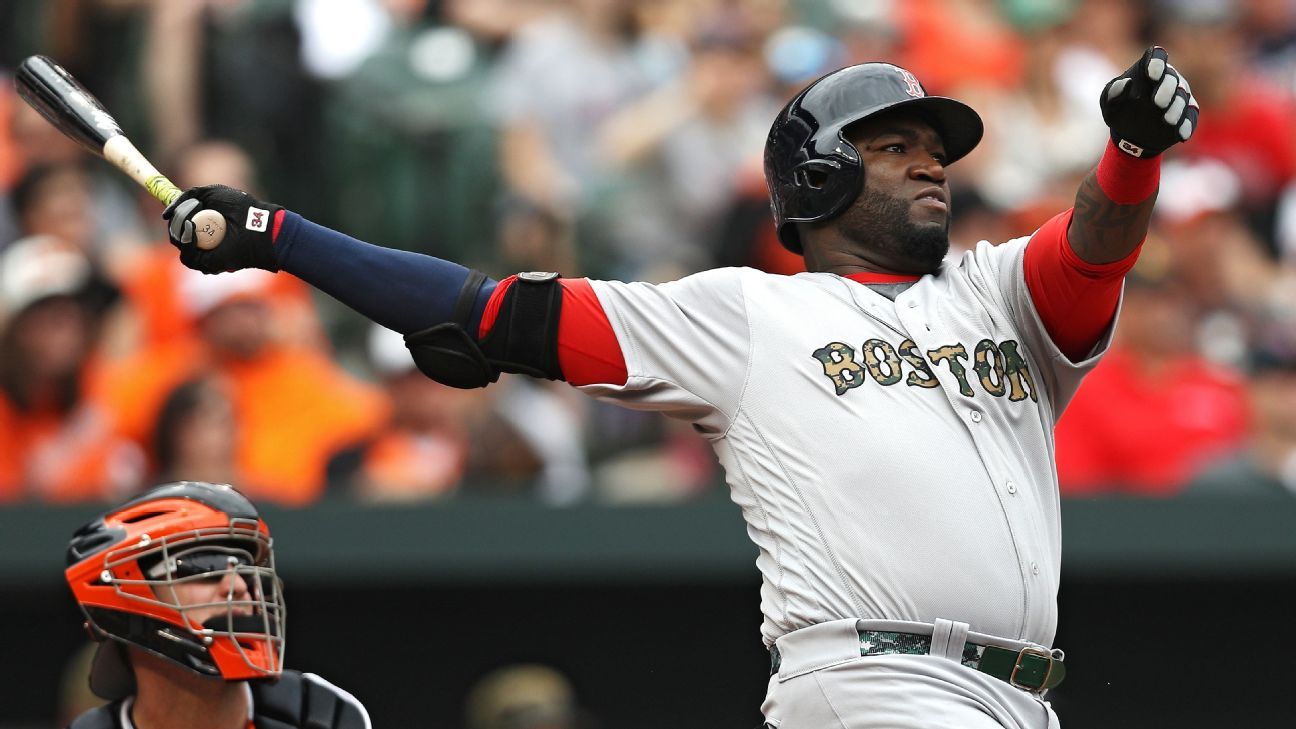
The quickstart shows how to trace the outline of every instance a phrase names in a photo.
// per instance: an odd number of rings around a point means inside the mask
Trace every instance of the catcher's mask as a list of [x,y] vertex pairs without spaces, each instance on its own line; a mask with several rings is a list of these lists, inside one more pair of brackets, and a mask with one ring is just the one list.
[[123,648],[127,643],[172,661],[199,674],[234,681],[277,678],[283,669],[285,609],[281,582],[275,573],[270,532],[250,501],[229,486],[198,482],[179,482],[159,486],[77,529],[68,547],[66,577],[94,638],[101,642],[91,671],[90,686],[96,695],[114,701],[134,692],[134,679]]
[[803,249],[796,223],[812,223],[831,219],[841,213],[857,198],[863,186],[864,172],[860,153],[846,137],[847,126],[888,110],[905,109],[920,115],[935,128],[946,146],[947,166],[971,152],[983,135],[983,124],[978,114],[966,104],[946,97],[929,96],[913,73],[892,64],[875,62],[845,67],[820,78],[793,97],[775,119],[767,138],[764,155],[764,166],[778,238],[785,248],[802,255]]

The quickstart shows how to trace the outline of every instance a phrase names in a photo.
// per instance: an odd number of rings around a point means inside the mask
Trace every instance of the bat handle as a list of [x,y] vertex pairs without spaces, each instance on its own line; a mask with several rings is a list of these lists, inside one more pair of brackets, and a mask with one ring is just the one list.
[[[134,146],[124,135],[119,134],[110,138],[103,146],[103,156],[141,185],[156,199],[169,205],[182,194],[181,190],[155,168]],[[224,238],[226,231],[226,221],[221,214],[213,210],[201,210],[193,216],[197,247],[207,250],[215,248]]]

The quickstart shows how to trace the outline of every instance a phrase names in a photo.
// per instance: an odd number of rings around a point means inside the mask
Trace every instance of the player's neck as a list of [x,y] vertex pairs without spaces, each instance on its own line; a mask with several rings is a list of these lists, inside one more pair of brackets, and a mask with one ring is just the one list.
[[814,246],[806,246],[804,258],[806,270],[812,272],[825,272],[847,277],[862,275],[875,275],[883,277],[903,277],[907,279],[919,277],[927,272],[905,270],[904,266],[890,265],[885,261],[877,260],[866,252],[848,249]]
[[803,226],[800,230],[803,242],[805,269],[811,272],[825,272],[847,277],[862,274],[880,274],[886,276],[911,276],[918,277],[935,271],[914,268],[921,265],[906,256],[887,250],[887,246],[867,246],[847,236],[839,229],[833,226],[810,228]]
[[179,726],[188,729],[247,729],[249,702],[246,684],[197,675],[156,656],[133,650],[131,660],[137,687],[131,714],[136,729],[174,729]]

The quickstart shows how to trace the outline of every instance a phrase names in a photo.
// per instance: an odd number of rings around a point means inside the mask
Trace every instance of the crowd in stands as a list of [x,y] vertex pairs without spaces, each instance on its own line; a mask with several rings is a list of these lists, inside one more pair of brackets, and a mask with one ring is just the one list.
[[966,100],[984,116],[987,134],[979,149],[953,168],[953,253],[1027,234],[1071,203],[1078,183],[1100,157],[1108,135],[1096,102],[1102,86],[1154,43],[1167,47],[1204,109],[1193,141],[1167,151],[1153,229],[1127,285],[1114,347],[1086,382],[1057,427],[1057,460],[1064,495],[1296,492],[1296,7],[1286,0],[91,0],[11,0],[0,6],[0,503],[112,501],[162,479],[228,480],[259,502],[299,506],[332,496],[385,502],[483,495],[525,495],[551,504],[659,502],[694,498],[719,484],[710,449],[684,424],[599,404],[560,384],[511,377],[486,390],[454,390],[418,375],[398,335],[371,325],[292,277],[255,270],[209,277],[184,269],[166,240],[158,203],[48,125],[13,93],[12,72],[25,55],[42,52],[61,62],[110,108],[135,142],[181,187],[217,182],[240,187],[364,240],[450,258],[501,277],[523,270],[557,270],[565,275],[660,281],[725,264],[795,274],[802,263],[775,241],[762,170],[763,138],[782,103],[810,80],[847,63],[888,59],[913,71],[932,93]]

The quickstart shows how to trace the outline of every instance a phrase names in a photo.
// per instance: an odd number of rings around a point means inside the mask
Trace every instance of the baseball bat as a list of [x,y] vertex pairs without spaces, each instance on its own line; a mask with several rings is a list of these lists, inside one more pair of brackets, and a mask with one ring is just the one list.
[[[181,190],[159,172],[125,135],[116,121],[96,98],[62,67],[47,57],[34,54],[22,61],[16,72],[15,83],[19,95],[60,131],[89,151],[104,158],[124,172],[162,203],[168,205],[181,195]],[[204,249],[214,248],[220,243],[226,232],[226,220],[215,210],[202,210],[194,216],[197,246]]]

